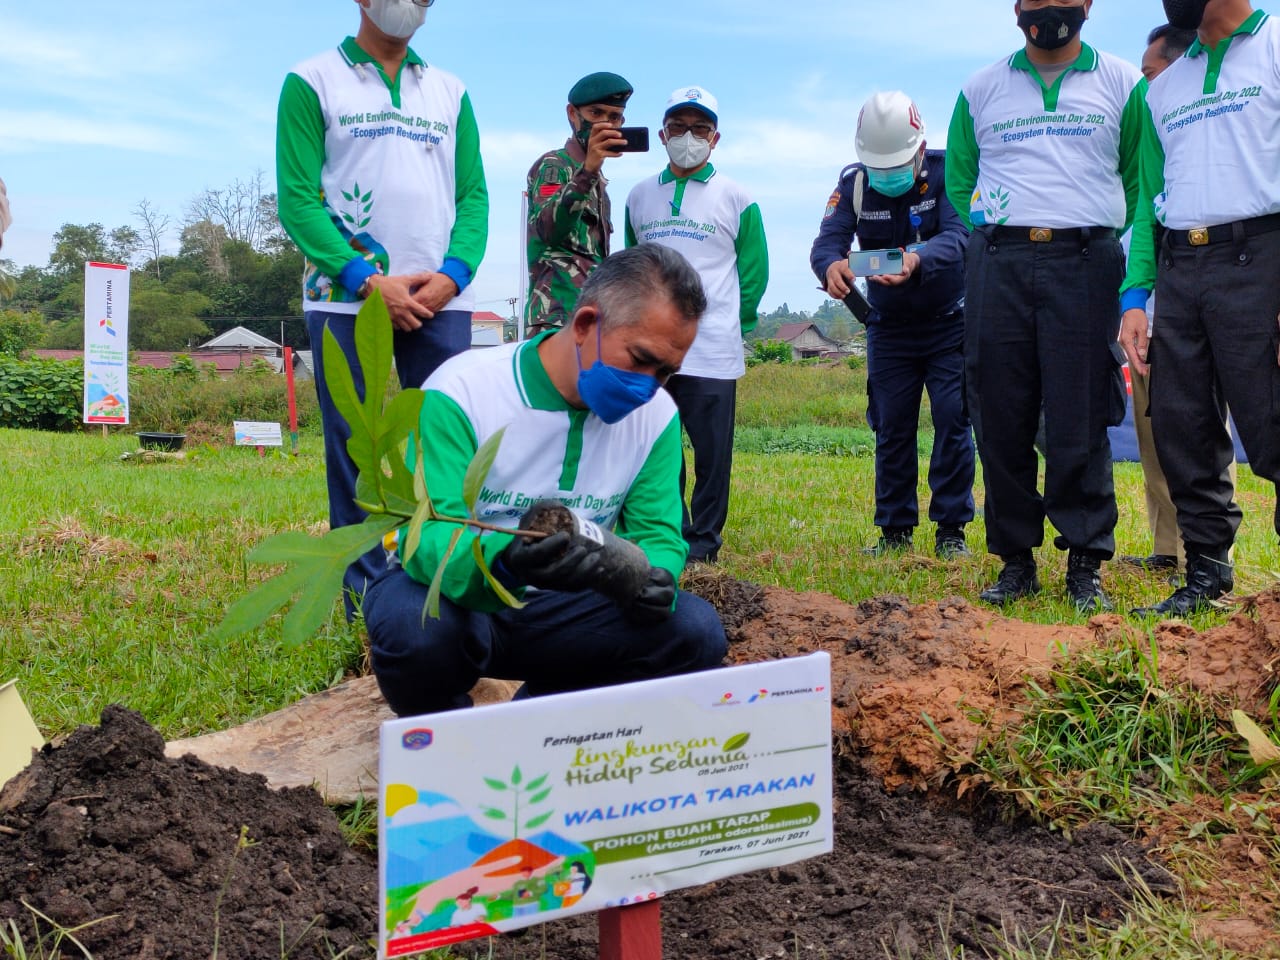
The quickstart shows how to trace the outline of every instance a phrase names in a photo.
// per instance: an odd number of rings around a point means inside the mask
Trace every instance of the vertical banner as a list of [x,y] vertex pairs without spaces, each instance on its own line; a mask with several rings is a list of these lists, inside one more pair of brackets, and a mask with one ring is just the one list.
[[84,423],[127,424],[129,420],[127,371],[128,339],[129,279],[128,266],[87,261],[85,283],[84,410],[83,419]]

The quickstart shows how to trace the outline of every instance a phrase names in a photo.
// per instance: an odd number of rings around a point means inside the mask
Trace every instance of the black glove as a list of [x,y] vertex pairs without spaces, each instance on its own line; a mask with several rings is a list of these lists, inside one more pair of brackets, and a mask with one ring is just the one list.
[[597,581],[601,555],[598,545],[574,540],[569,532],[561,531],[544,538],[530,539],[517,535],[501,554],[501,562],[519,583],[539,588],[563,591],[578,591],[592,588]]
[[621,608],[624,617],[634,623],[642,625],[654,625],[668,620],[671,616],[676,594],[675,580],[669,570],[657,567],[650,567],[647,582],[632,600]]

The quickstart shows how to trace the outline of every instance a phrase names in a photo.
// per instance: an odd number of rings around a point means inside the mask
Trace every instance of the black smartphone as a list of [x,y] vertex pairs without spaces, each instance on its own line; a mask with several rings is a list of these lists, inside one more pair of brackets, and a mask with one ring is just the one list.
[[626,141],[626,146],[617,148],[619,152],[649,152],[649,130],[645,127],[621,127],[618,132]]
[[843,300],[845,304],[859,322],[865,323],[872,311],[872,307],[860,291],[855,286]]

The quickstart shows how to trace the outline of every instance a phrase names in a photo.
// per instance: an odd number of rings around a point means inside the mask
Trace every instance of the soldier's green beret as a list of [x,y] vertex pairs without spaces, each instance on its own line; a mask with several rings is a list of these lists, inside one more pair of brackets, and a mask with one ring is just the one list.
[[608,72],[595,72],[584,77],[574,84],[569,92],[568,101],[572,106],[581,107],[590,104],[606,104],[620,107],[625,105],[633,90],[632,86],[621,76]]

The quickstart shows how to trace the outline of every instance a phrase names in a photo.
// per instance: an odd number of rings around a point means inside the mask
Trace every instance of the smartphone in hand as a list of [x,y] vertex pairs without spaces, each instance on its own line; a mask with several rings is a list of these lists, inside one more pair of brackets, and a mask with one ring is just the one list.
[[850,251],[849,266],[852,273],[856,276],[896,275],[903,273],[903,250],[896,249],[871,250],[867,251],[861,250]]
[[626,146],[617,148],[618,152],[649,152],[649,131],[647,127],[620,127],[619,134],[627,141]]

